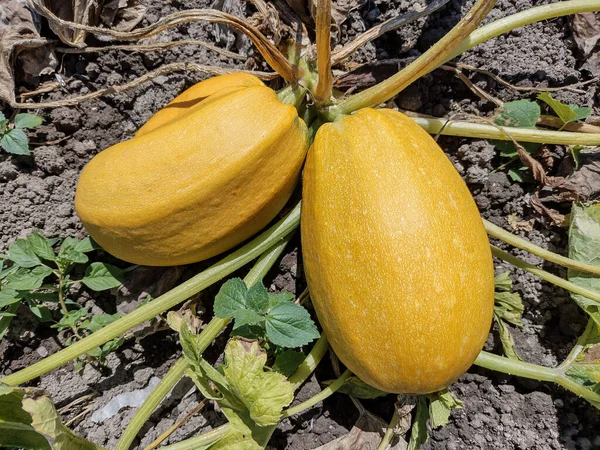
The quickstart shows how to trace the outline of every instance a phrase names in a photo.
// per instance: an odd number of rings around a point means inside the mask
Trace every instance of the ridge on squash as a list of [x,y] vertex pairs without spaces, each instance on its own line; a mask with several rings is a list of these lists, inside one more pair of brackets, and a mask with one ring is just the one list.
[[344,364],[365,382],[386,392],[420,394],[444,389],[467,370],[480,352],[490,330],[494,300],[494,274],[491,252],[479,212],[464,182],[435,141],[409,118],[396,111],[364,109],[320,128],[309,151],[304,171],[301,225],[303,260],[311,297],[321,324],[334,350]]
[[117,257],[136,264],[165,266],[190,263],[206,259],[230,249],[259,231],[272,220],[288,200],[297,182],[308,146],[308,130],[293,106],[281,103],[273,90],[264,86],[254,86],[220,95],[212,96],[154,130],[113,146],[99,153],[83,169],[78,184],[75,199],[76,211],[89,234],[107,251]]

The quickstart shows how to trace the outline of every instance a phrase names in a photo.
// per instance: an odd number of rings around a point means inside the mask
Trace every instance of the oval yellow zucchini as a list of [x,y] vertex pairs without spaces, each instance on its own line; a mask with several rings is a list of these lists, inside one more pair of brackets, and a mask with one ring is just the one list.
[[481,350],[490,329],[494,300],[494,278],[492,258],[486,234],[476,206],[465,184],[435,141],[405,115],[391,110],[364,109],[320,128],[309,151],[304,171],[301,225],[303,259],[311,297],[321,324],[334,350],[344,364],[363,381],[386,392],[422,394],[444,389],[467,370]]
[[308,130],[293,106],[281,103],[273,90],[264,86],[255,86],[205,100],[181,115],[150,132],[113,146],[99,153],[83,169],[78,184],[75,199],[76,211],[89,234],[111,254],[126,261],[138,264],[161,266],[185,264],[206,259],[229,249],[256,233],[272,220],[288,200],[298,179],[308,146]]
[[163,108],[153,115],[136,133],[137,136],[150,132],[180,115],[184,113],[190,108],[210,96],[216,93],[224,90],[228,92],[242,89],[248,87],[264,85],[261,80],[252,75],[245,73],[231,73],[218,76],[212,77],[195,84],[177,96]]

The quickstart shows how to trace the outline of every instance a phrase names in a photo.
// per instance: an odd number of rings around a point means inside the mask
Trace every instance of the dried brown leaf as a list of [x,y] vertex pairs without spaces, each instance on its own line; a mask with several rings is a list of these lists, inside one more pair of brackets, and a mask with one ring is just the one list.
[[[356,423],[348,434],[315,449],[316,450],[376,450],[378,447],[384,435],[387,424],[380,418],[366,411],[365,410]],[[403,450],[407,448],[407,443],[402,439],[395,439],[396,443],[389,447],[389,450]]]
[[535,180],[539,182],[540,184],[545,185],[547,184],[547,177],[544,168],[541,163],[534,158],[524,147],[515,141],[514,142],[515,146],[517,149],[518,155],[522,163],[528,167],[531,171]]
[[575,42],[582,53],[583,57],[586,58],[590,55],[600,39],[600,21],[596,13],[591,12],[587,13],[582,13],[571,16],[571,28]]
[[[0,100],[14,103],[15,97],[14,91],[15,85],[13,68],[17,60],[21,61],[21,66],[25,70],[38,70],[38,73],[45,68],[33,65],[33,61],[39,59],[29,57],[32,50],[44,46],[48,41],[40,36],[34,24],[34,18],[31,11],[22,2],[4,2],[0,6],[0,42]],[[31,60],[27,61],[28,56]]]
[[536,192],[531,198],[531,203],[534,208],[544,217],[551,219],[554,225],[559,226],[566,226],[566,215],[561,213],[555,209],[551,208],[547,206],[541,201],[539,196],[539,192]]
[[100,16],[103,22],[108,26],[119,31],[131,31],[143,18],[147,8],[137,0],[110,0],[105,2]]

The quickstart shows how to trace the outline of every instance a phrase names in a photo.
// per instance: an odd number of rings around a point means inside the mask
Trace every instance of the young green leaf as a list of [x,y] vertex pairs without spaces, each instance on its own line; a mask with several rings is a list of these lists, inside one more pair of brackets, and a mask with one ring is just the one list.
[[76,243],[73,248],[77,251],[83,253],[88,253],[92,251],[97,250],[101,248],[91,237],[87,237]]
[[34,114],[23,113],[15,115],[14,124],[15,128],[35,128],[43,123],[43,118]]
[[259,281],[248,289],[246,303],[246,307],[250,310],[262,315],[266,313],[269,307],[269,294],[266,288],[263,283]]
[[592,113],[592,107],[582,107],[572,104],[568,105],[563,103],[560,101],[553,98],[549,92],[545,92],[537,96],[537,98],[549,105],[564,124],[584,119]]
[[29,149],[27,135],[20,129],[15,128],[5,133],[0,140],[0,146],[7,152],[12,154],[23,155],[32,155]]
[[[600,205],[598,204],[587,207],[575,205],[574,203],[571,214],[571,221],[569,231],[569,258],[589,264],[596,265],[600,265]],[[600,291],[600,277],[584,272],[568,269],[568,280],[577,285],[595,291]],[[600,305],[596,302],[583,296],[575,294],[570,294],[573,299],[596,323],[600,325]]]
[[[525,128],[533,129],[541,115],[541,110],[539,105],[535,102],[527,100],[519,100],[506,103],[495,111],[494,118],[494,123],[500,126],[506,127]],[[514,143],[510,141],[494,141],[494,143],[500,151],[501,156],[511,158],[517,157],[518,153]],[[520,143],[529,153],[535,153],[541,144],[530,143]],[[514,172],[513,176],[519,176],[518,172]]]
[[9,245],[9,253],[8,258],[17,265],[23,268],[31,268],[40,265],[41,261],[32,248],[30,242],[24,239],[17,239],[14,243]]
[[245,283],[239,278],[233,278],[224,283],[215,298],[214,305],[214,312],[217,317],[222,318],[232,318],[237,310],[243,309],[247,309],[247,301],[248,289]]
[[428,441],[429,437],[427,426],[427,422],[429,418],[429,411],[427,405],[426,396],[420,396],[417,406],[416,414],[413,422],[410,440],[407,450],[417,450]]
[[18,291],[11,289],[7,288],[0,290],[0,308],[16,303],[21,301],[23,297]]
[[26,237],[28,242],[29,242],[31,250],[38,256],[43,259],[55,261],[56,257],[55,253],[49,241],[42,235],[39,233],[35,232]]
[[52,274],[52,269],[49,267],[44,265],[40,265],[31,269],[20,268],[12,274],[6,277],[6,283],[4,287],[8,289],[20,291],[29,291],[37,289],[41,287],[46,277]]
[[70,237],[66,237],[62,242],[59,250],[57,259],[64,264],[84,264],[88,262],[88,257],[81,251],[77,249],[77,246],[80,245],[80,241],[78,239]]
[[281,292],[276,294],[269,293],[269,303],[268,308],[273,309],[277,305],[283,303],[288,303],[294,300],[295,296],[291,293],[286,291]]
[[245,309],[241,309],[236,311],[235,312],[233,318],[235,319],[233,330],[237,330],[241,327],[252,325],[258,325],[262,322],[264,322],[264,316],[261,315],[251,310]]
[[302,352],[288,349],[278,354],[275,359],[274,363],[272,367],[273,370],[282,374],[287,377],[293,374],[304,360],[306,355]]
[[106,326],[113,322],[122,317],[122,313],[118,313],[112,314],[103,313],[101,314],[96,314],[92,315],[90,320],[88,324],[86,324],[86,328],[90,330],[91,332],[95,332]]
[[447,425],[452,410],[464,407],[463,406],[463,402],[455,398],[451,392],[445,390],[432,394],[428,395],[430,401],[429,410],[430,423],[432,428],[438,428]]
[[291,302],[277,304],[266,316],[266,334],[270,341],[279,346],[284,347],[299,347],[307,344],[320,336],[316,326],[307,310],[301,306]]
[[123,283],[124,277],[123,270],[115,266],[105,263],[95,262],[86,268],[85,277],[80,281],[89,288],[95,291],[101,291],[111,289],[119,286]]
[[28,303],[31,311],[37,318],[41,322],[49,322],[53,321],[53,319],[50,311],[45,305],[39,305]]

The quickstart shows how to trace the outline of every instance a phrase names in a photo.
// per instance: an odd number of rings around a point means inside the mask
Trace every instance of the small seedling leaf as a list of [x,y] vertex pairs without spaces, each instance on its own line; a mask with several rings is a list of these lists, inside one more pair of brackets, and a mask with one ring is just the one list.
[[21,129],[14,128],[3,135],[0,141],[0,146],[7,152],[12,154],[21,155],[32,155],[29,149],[27,136],[25,134]]
[[[568,254],[571,259],[593,265],[600,266],[600,204],[592,205],[588,207],[579,206],[574,203],[571,214],[571,221],[569,231],[569,250]],[[584,272],[568,269],[568,280],[577,285],[598,292],[600,291],[600,277]],[[600,326],[600,305],[596,302],[583,296],[575,294],[570,294],[574,301]]]
[[66,237],[61,244],[58,255],[58,260],[63,263],[85,264],[89,260],[87,256],[82,252],[76,249],[80,242],[78,239],[70,237]]
[[463,407],[463,402],[455,398],[451,393],[446,390],[429,395],[430,402],[429,409],[430,424],[432,428],[436,428],[444,426],[448,424],[450,415],[452,410]]
[[24,239],[17,239],[13,244],[9,245],[9,259],[19,266],[23,268],[31,268],[40,265],[41,261],[32,248],[30,242]]
[[564,124],[584,119],[592,113],[592,108],[588,107],[582,107],[572,104],[568,105],[563,103],[560,101],[553,98],[549,92],[545,92],[537,96],[537,98],[549,105]]
[[419,399],[417,406],[416,414],[413,422],[410,440],[407,450],[417,450],[428,441],[429,437],[427,426],[427,422],[429,418],[429,410],[427,406],[426,397],[422,395]]
[[37,115],[33,114],[25,113],[15,115],[14,124],[15,128],[19,129],[26,128],[35,128],[43,123],[43,118]]
[[39,233],[35,232],[26,237],[28,242],[29,242],[31,250],[38,256],[43,259],[48,260],[55,260],[56,256],[54,251],[49,241],[42,235]]
[[239,278],[233,278],[224,283],[215,298],[214,307],[214,312],[217,317],[222,318],[232,318],[237,310],[243,309],[247,309],[247,301],[248,289],[245,283]]
[[266,316],[266,333],[270,341],[279,346],[284,347],[299,347],[307,344],[320,336],[316,326],[307,310],[301,306],[292,302],[277,304]]
[[111,289],[119,286],[123,283],[124,277],[123,270],[115,266],[105,263],[99,262],[95,262],[86,268],[85,277],[80,281],[89,288],[95,291],[101,291]]
[[294,350],[285,350],[276,356],[275,361],[272,368],[273,370],[282,374],[287,377],[293,374],[304,360],[305,356],[303,352],[298,351]]

